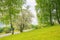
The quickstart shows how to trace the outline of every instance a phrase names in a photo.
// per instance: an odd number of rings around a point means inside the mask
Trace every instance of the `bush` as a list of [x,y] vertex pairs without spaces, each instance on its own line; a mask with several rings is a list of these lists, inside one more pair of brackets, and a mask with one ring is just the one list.
[[4,32],[3,31],[3,28],[0,28],[0,33]]
[[11,28],[7,27],[4,27],[4,32],[6,33],[10,33],[11,32]]
[[32,28],[38,29],[38,25],[32,25]]

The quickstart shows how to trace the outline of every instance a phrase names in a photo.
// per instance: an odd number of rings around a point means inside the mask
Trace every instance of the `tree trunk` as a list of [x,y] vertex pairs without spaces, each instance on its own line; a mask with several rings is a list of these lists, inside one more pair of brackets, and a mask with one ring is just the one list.
[[20,32],[23,32],[23,29],[20,25]]
[[[52,6],[50,3],[50,7],[49,5],[50,9],[49,8],[50,13],[50,22],[51,26],[54,25],[52,18],[53,17],[52,14],[52,9],[53,11]],[[52,2],[51,1],[51,3],[52,3]]]
[[60,20],[59,15],[60,17],[59,12],[59,8],[56,2],[56,17],[59,24],[60,24]]
[[10,23],[12,35],[14,34],[14,30],[12,22],[12,17],[11,13],[9,13],[10,19]]
[[52,13],[50,11],[50,24],[53,25],[54,25],[54,24],[52,20]]
[[24,26],[24,25],[23,23],[20,27],[20,32],[23,32]]
[[59,24],[60,24],[60,20],[58,15],[59,15],[57,11],[56,13],[56,17]]
[[12,23],[11,24],[11,28],[12,36],[14,33],[14,29]]

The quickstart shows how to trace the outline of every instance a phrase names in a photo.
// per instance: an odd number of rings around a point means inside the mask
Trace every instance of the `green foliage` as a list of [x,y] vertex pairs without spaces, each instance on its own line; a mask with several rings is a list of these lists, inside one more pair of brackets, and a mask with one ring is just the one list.
[[9,27],[4,27],[3,30],[4,28],[3,32],[8,33],[12,32],[11,31],[11,28]]
[[22,11],[20,15],[18,15],[16,20],[15,21],[14,25],[18,27],[18,29],[21,29],[21,27],[23,31],[23,29],[27,29],[31,28],[31,24],[32,20],[31,20],[33,17],[32,13],[27,9],[22,9]]
[[47,0],[36,0],[37,4],[36,7],[38,20],[39,23],[45,24],[49,22],[49,18],[50,12],[48,11],[52,8],[48,7],[50,6],[49,2],[50,4],[50,0],[49,1]]
[[0,28],[0,33],[2,33],[4,29],[2,28]]
[[[20,14],[22,7],[26,0],[0,0],[0,8],[1,18],[1,22],[3,22],[3,24],[8,24],[9,26],[9,23],[12,29],[13,27],[13,22],[16,22],[13,20],[16,20],[18,14]],[[7,30],[8,30],[9,29],[4,29]],[[14,31],[13,29],[12,31]],[[9,31],[5,31],[7,32]]]
[[11,19],[14,20],[16,19],[18,13],[19,15],[20,12],[22,7],[26,0],[0,0],[0,10],[1,18],[1,22],[5,21],[4,22],[5,24],[9,24],[10,20],[9,22],[10,18],[10,14],[11,15]]
[[[60,22],[60,16],[59,18],[60,14],[60,10],[59,12],[60,8],[60,4],[59,6],[60,2],[59,4],[60,1],[58,0],[59,1],[55,0],[36,0],[37,6],[36,4],[36,9],[37,13],[38,21],[40,24],[49,24],[47,23],[53,24],[53,22],[57,21],[58,21],[59,24]],[[57,11],[54,11],[55,10]],[[56,20],[56,18],[57,18],[57,19]],[[55,21],[53,21],[53,20],[54,20]]]
[[33,30],[34,29],[38,29],[38,25],[32,25]]

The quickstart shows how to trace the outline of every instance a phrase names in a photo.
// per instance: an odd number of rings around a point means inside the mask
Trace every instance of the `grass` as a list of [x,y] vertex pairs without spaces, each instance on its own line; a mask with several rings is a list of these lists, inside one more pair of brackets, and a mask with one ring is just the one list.
[[1,38],[0,39],[1,40],[60,40],[60,26],[54,26],[52,27],[48,27],[40,29],[34,30],[29,32],[25,32],[20,34],[13,35]]

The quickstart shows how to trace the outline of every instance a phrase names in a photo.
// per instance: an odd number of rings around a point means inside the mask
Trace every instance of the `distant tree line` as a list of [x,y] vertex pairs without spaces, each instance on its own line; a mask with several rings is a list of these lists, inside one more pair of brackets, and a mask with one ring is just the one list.
[[60,7],[59,3],[60,5],[60,0],[36,0],[37,5],[36,6],[36,10],[38,19],[39,25],[42,24],[48,24],[52,25],[56,24],[60,24]]

